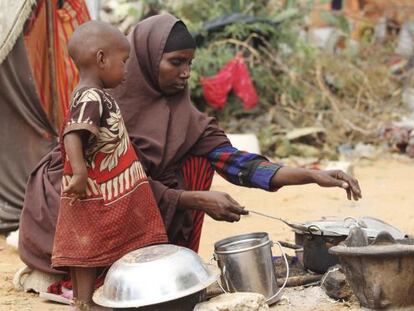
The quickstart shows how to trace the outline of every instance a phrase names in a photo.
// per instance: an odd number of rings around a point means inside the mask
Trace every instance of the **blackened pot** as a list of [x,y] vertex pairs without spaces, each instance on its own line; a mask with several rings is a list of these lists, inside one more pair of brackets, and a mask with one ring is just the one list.
[[295,238],[296,244],[301,241],[303,248],[303,263],[305,268],[317,273],[323,274],[331,267],[339,263],[339,261],[337,257],[330,254],[329,251],[330,248],[337,245],[346,239],[346,236],[316,235],[309,233],[301,233],[295,232]]

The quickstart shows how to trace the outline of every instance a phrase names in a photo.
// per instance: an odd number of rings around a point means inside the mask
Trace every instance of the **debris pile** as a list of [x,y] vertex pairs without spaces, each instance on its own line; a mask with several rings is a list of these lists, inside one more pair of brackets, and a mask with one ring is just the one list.
[[[370,10],[353,13],[351,17],[346,15],[346,11],[323,11],[318,18],[322,21],[312,22],[315,7],[313,2],[303,2],[271,0],[249,3],[242,1],[215,1],[213,5],[202,0],[176,1],[119,1],[107,0],[103,2],[101,15],[103,19],[119,26],[121,30],[127,33],[137,21],[153,14],[168,11],[183,19],[194,34],[198,45],[197,57],[194,61],[190,85],[193,102],[199,109],[216,116],[223,128],[229,133],[255,133],[259,138],[262,152],[268,156],[282,158],[292,156],[339,159],[338,146],[346,144],[353,148],[359,143],[376,146],[380,146],[389,141],[400,150],[411,154],[410,134],[390,130],[388,126],[410,115],[413,110],[406,98],[412,82],[413,61],[406,55],[396,55],[401,39],[397,35],[399,30],[410,25],[401,20],[398,25],[390,23],[389,10],[376,9],[374,15],[369,15]],[[240,55],[247,66],[258,96],[258,105],[252,109],[245,110],[239,97],[231,93],[220,109],[209,106],[200,81],[205,77],[212,77],[236,55]],[[363,27],[361,18],[353,18],[368,13],[367,24]],[[407,30],[402,33],[407,37]]]

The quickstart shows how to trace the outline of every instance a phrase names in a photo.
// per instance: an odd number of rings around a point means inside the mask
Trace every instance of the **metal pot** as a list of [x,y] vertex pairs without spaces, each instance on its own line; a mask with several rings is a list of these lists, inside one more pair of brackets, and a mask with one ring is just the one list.
[[305,268],[317,273],[323,274],[331,267],[339,263],[339,261],[337,257],[330,254],[329,251],[330,248],[337,245],[341,242],[346,239],[346,236],[324,235],[317,235],[310,233],[301,233],[295,232],[295,241],[301,241],[303,248],[303,264]]
[[381,230],[388,230],[395,239],[403,239],[405,235],[398,229],[378,219],[370,217],[362,217],[357,219],[349,217],[344,219],[325,219],[317,221],[307,222],[301,225],[306,227],[308,231],[295,230],[295,243],[299,245],[303,246],[303,264],[305,268],[317,273],[323,274],[331,267],[339,263],[339,259],[328,252],[331,247],[336,246],[348,237],[350,228],[355,227],[361,227],[367,235],[370,240],[374,239]]
[[[287,264],[287,276],[284,284],[281,289],[278,286],[275,272],[272,260],[272,249],[273,243],[269,238],[268,234],[264,232],[258,232],[230,237],[215,243],[214,257],[217,261],[222,273],[222,289],[227,292],[255,292],[264,295],[268,304],[273,304],[279,300],[281,291],[286,283],[289,269]],[[286,256],[282,254],[284,257],[286,262]]]

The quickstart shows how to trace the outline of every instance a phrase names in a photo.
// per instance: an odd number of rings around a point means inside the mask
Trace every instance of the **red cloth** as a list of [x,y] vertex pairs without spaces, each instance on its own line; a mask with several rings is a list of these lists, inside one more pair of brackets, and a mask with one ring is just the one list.
[[[68,54],[67,45],[69,38],[78,26],[90,20],[88,9],[84,0],[64,0],[62,7],[58,7],[57,1],[37,0],[37,6],[33,12],[32,19],[28,21],[25,31],[25,44],[31,67],[35,84],[44,109],[50,121],[58,128],[63,124],[64,117],[68,108],[71,94],[78,81],[78,71]],[[48,34],[49,30],[48,24],[47,8],[50,4],[53,17],[53,44],[50,46]],[[48,53],[49,47],[54,49],[52,65],[55,71],[55,78],[51,75],[50,55]],[[55,79],[55,89],[57,96],[54,103],[52,96],[51,79]]]
[[258,98],[247,67],[240,55],[236,55],[233,59],[228,62],[214,77],[202,77],[200,81],[203,88],[205,98],[212,108],[221,109],[225,106],[229,92],[233,89],[235,93],[243,102],[243,109],[249,109],[254,108],[257,104]]
[[[192,191],[206,191],[210,189],[212,183],[214,172],[210,164],[206,158],[200,157],[189,157],[185,162],[181,170],[186,188],[187,190]],[[191,249],[195,252],[198,252],[201,235],[203,221],[204,219],[204,212],[196,210],[192,211],[193,224],[193,228],[188,241],[178,242],[177,244]]]
[[[85,158],[88,174],[87,179],[86,198],[78,200],[71,205],[71,198],[62,193],[52,256],[52,266],[57,267],[73,266],[84,267],[103,267],[108,266],[124,255],[133,250],[150,245],[168,242],[163,222],[144,170],[131,144],[118,106],[113,98],[104,91],[93,88],[84,88],[75,93],[70,109],[68,122],[65,127],[64,134],[80,130],[90,131],[92,137],[85,148]],[[62,181],[63,189],[69,186],[73,175],[70,163],[66,156]]]

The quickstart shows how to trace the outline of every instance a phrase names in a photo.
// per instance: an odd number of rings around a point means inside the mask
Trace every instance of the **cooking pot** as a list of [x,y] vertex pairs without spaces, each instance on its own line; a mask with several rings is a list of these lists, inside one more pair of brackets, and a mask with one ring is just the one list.
[[279,246],[286,265],[286,277],[284,283],[280,289],[278,286],[272,258],[272,247],[274,243],[270,240],[268,234],[264,232],[257,232],[253,233],[245,234],[230,237],[217,242],[215,244],[214,258],[217,262],[223,275],[221,275],[222,285],[218,283],[224,292],[253,292],[262,294],[266,298],[266,302],[270,305],[276,302],[280,299],[281,292],[286,284],[289,273],[289,266],[285,255],[277,241],[275,244]]
[[307,233],[303,232],[295,232],[295,242],[298,243],[299,242],[303,249],[303,257],[302,261],[304,267],[314,272],[322,274],[326,272],[330,267],[335,265],[339,262],[337,257],[329,254],[329,249],[334,246],[345,240],[347,236],[341,236],[325,234],[317,235],[310,232]]
[[405,238],[405,235],[398,229],[376,218],[364,216],[366,217],[354,218],[349,217],[344,219],[333,218],[307,222],[301,224],[308,230],[301,230],[295,229],[295,244],[303,246],[303,264],[305,268],[317,273],[323,274],[331,267],[339,263],[339,259],[328,252],[330,248],[337,245],[348,237],[350,229],[354,227],[360,227],[366,233],[369,240],[373,240],[380,231],[387,230],[396,239],[400,240]]

